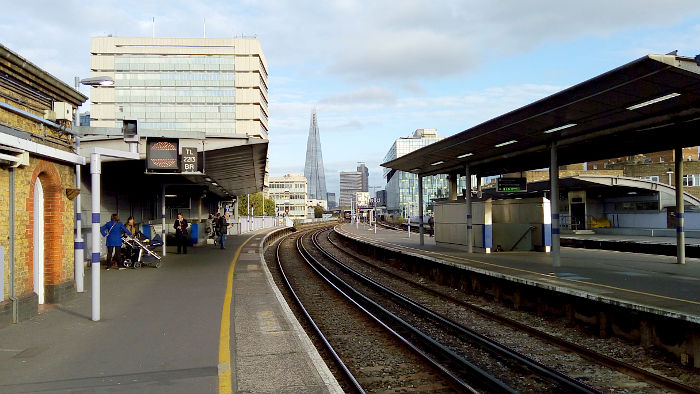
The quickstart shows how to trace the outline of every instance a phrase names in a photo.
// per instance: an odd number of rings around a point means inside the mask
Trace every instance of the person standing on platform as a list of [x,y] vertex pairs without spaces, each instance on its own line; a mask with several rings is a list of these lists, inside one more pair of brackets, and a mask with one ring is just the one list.
[[219,229],[218,230],[220,233],[220,240],[219,238],[220,249],[225,249],[225,241],[227,233],[228,225],[227,219],[229,215],[230,214],[226,213],[220,217],[218,221],[218,225]]
[[428,220],[429,229],[429,233],[432,238],[434,235],[434,214],[431,213]]
[[106,237],[107,255],[107,269],[114,268],[125,269],[122,265],[121,253],[122,239],[122,231],[128,235],[133,235],[121,222],[117,214],[112,214],[110,222],[108,222],[100,228],[101,234]]
[[188,239],[187,241],[188,231],[188,223],[186,219],[184,219],[181,213],[178,213],[173,227],[175,228],[176,232],[177,254],[183,253],[187,255],[187,247]]

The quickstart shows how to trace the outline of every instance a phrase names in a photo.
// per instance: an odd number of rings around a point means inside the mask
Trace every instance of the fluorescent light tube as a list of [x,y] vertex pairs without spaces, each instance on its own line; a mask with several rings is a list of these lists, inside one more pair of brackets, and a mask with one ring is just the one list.
[[468,157],[473,155],[473,153],[469,152],[471,153],[466,153],[458,156],[456,157],[460,159],[463,158]]
[[434,166],[442,164],[445,162],[443,161],[438,161],[430,164]]
[[681,95],[678,93],[672,93],[667,95],[638,104],[626,108],[629,110],[634,110],[640,108],[660,102],[676,97]]
[[578,124],[572,123],[570,124],[566,124],[566,125],[554,128],[544,131],[544,133],[550,133],[565,129],[576,126]]
[[500,143],[495,145],[497,148],[512,144],[517,142],[517,140],[511,140],[506,142]]

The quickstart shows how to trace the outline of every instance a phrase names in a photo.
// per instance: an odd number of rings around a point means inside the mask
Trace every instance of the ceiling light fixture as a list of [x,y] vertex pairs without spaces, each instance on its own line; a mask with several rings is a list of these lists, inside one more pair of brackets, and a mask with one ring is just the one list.
[[219,185],[215,182],[212,182],[212,185],[217,186]]
[[497,148],[512,144],[517,142],[517,140],[511,140],[509,141],[497,144],[494,146]]
[[430,164],[433,166],[439,165],[444,163],[444,161],[438,161]]
[[572,123],[568,124],[566,124],[566,125],[554,128],[544,131],[544,133],[551,133],[565,129],[576,126],[578,124]]
[[456,157],[460,159],[463,158],[468,157],[473,155],[473,153],[469,152],[471,153],[466,153],[458,156]]
[[673,98],[674,98],[681,95],[678,93],[673,93],[660,97],[628,107],[626,108],[629,110],[634,110],[640,108],[657,103]]

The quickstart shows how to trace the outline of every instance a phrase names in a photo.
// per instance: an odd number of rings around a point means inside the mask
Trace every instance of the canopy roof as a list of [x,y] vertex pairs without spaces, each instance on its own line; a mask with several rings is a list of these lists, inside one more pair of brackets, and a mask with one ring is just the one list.
[[478,125],[435,143],[383,164],[384,167],[425,175],[445,173],[464,173],[466,164],[470,165],[470,173],[486,176],[548,167],[550,162],[550,146],[555,141],[558,147],[558,163],[563,165],[696,145],[700,145],[700,66],[691,58],[668,55],[648,55],[567,89]]

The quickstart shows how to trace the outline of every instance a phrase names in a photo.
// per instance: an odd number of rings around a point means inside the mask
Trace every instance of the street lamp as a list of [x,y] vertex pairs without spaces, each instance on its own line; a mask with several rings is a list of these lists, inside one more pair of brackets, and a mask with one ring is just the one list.
[[[74,261],[74,275],[76,283],[76,292],[84,292],[84,242],[82,237],[81,202],[80,193],[74,198],[75,212],[75,226]],[[79,90],[81,84],[91,86],[108,86],[114,84],[114,78],[107,76],[101,76],[82,79],[76,76],[75,79],[75,89]],[[76,164],[75,171],[75,188],[80,189],[81,185],[81,166]],[[80,135],[76,131],[75,136],[75,153],[80,155]],[[76,107],[74,117],[74,125],[77,129],[80,125],[79,107]]]

